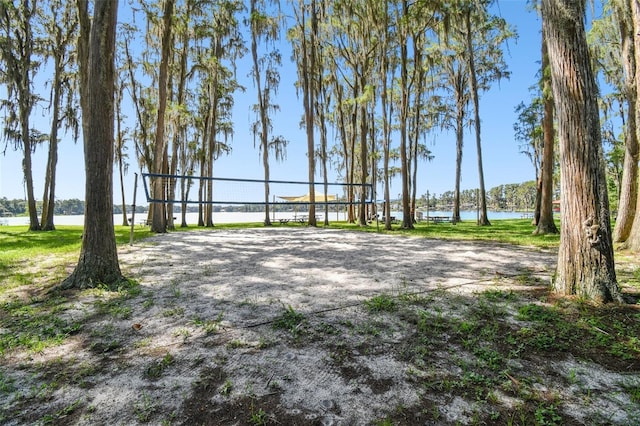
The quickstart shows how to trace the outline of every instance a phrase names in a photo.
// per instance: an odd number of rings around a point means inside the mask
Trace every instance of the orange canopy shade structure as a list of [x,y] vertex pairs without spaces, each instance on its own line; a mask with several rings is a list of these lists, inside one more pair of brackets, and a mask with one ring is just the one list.
[[[311,203],[310,194],[299,196],[278,196],[278,198],[293,202],[304,202]],[[326,200],[324,194],[320,193],[315,193],[315,203],[323,203],[337,200],[336,199],[336,195],[327,195]]]

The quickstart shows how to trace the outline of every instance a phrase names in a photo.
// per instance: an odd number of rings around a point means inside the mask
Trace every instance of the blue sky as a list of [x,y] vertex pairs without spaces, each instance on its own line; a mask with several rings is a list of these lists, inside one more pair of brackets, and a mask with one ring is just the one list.
[[[495,83],[492,90],[481,95],[480,102],[482,125],[483,159],[486,190],[501,184],[522,182],[534,179],[534,170],[529,159],[520,152],[518,142],[514,140],[513,125],[516,119],[514,108],[522,101],[527,102],[531,96],[529,89],[535,82],[539,66],[541,21],[534,12],[529,11],[525,0],[500,0],[499,13],[517,30],[518,39],[509,42],[506,58],[512,78]],[[290,53],[283,50],[283,63],[281,83],[277,101],[282,110],[274,116],[274,133],[290,140],[286,162],[271,164],[271,179],[307,181],[306,135],[299,127],[303,103],[297,98],[293,84],[296,79],[294,64],[289,61]],[[235,131],[232,154],[219,159],[214,166],[214,175],[219,177],[263,179],[263,172],[258,151],[253,145],[253,137],[249,130],[254,117],[249,107],[256,101],[248,75],[249,63],[248,58],[238,68],[238,77],[249,90],[236,96],[234,113]],[[428,192],[437,194],[454,189],[455,167],[455,141],[453,133],[431,134],[429,147],[434,156],[433,161],[419,163],[417,192],[419,196]],[[74,144],[71,137],[62,136],[59,151],[56,194],[58,199],[78,198],[84,200],[84,165],[82,143]],[[25,195],[22,168],[22,152],[14,152],[9,149],[4,157],[0,154],[0,197],[23,199]],[[461,184],[463,189],[472,189],[478,186],[477,159],[474,133],[466,130]],[[35,154],[33,160],[34,191],[38,200],[42,197],[47,151],[41,147]],[[127,203],[131,202],[133,191],[133,177],[136,167],[132,165],[125,182]],[[47,131],[49,122],[38,113],[34,124],[42,131]],[[114,200],[119,203],[120,191],[114,167]],[[397,181],[392,184],[391,193],[393,199],[401,190]],[[142,204],[142,187],[139,182],[137,204]],[[121,14],[126,6],[127,2],[120,2]],[[331,181],[336,180],[333,171]]]

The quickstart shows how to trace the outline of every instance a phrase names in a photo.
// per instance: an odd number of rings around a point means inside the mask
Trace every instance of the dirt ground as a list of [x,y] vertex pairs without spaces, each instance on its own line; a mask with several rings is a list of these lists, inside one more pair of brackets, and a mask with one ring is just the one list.
[[[141,285],[137,294],[92,291],[66,294],[65,317],[82,320],[83,328],[64,343],[36,354],[16,351],[2,358],[3,375],[15,392],[0,393],[1,424],[33,424],[126,425],[137,424],[232,425],[507,424],[639,424],[639,403],[628,390],[640,387],[638,358],[624,367],[575,356],[572,350],[550,352],[547,359],[523,350],[494,360],[482,346],[469,346],[470,336],[483,334],[496,321],[497,333],[526,328],[515,319],[510,294],[521,304],[542,304],[557,256],[553,252],[501,244],[430,240],[381,234],[282,226],[272,228],[169,233],[120,248],[119,257],[123,272]],[[483,325],[461,339],[447,324],[464,330],[466,315],[484,309]]]

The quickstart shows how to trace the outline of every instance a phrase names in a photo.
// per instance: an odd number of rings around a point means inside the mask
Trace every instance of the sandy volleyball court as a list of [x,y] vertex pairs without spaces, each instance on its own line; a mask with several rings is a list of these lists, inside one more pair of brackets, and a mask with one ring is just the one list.
[[[119,255],[123,272],[140,283],[141,293],[114,304],[126,313],[96,314],[110,293],[87,293],[77,299],[66,315],[86,318],[83,332],[61,347],[50,348],[38,355],[14,354],[10,361],[18,365],[62,363],[73,366],[63,386],[54,390],[45,405],[25,406],[21,416],[6,424],[24,424],[41,417],[43,410],[57,411],[76,403],[76,408],[60,424],[207,424],[216,425],[275,424],[370,425],[386,418],[398,419],[394,424],[472,424],[475,418],[490,418],[514,410],[520,402],[504,390],[493,395],[499,408],[496,415],[464,390],[440,391],[425,387],[425,383],[445,383],[445,378],[464,376],[464,365],[474,362],[475,353],[468,353],[454,339],[435,333],[441,343],[429,346],[429,353],[417,358],[415,347],[420,343],[414,327],[437,330],[440,318],[462,318],[477,307],[474,301],[478,293],[492,288],[499,294],[536,291],[547,285],[555,264],[555,252],[499,244],[433,240],[381,234],[280,226],[260,229],[208,230],[158,235],[131,246],[123,247]],[[507,376],[522,379],[532,367],[545,392],[559,392],[565,386],[558,378],[567,368],[589,376],[595,389],[625,377],[569,359],[545,363],[543,369],[527,360],[514,360]],[[366,307],[373,301],[404,301],[412,307],[387,313],[382,305],[379,314]],[[576,422],[586,419],[599,405],[594,403],[575,412]],[[14,381],[26,387],[34,380],[18,368]],[[625,401],[612,402],[608,395],[602,404],[625,407]],[[581,404],[580,397],[567,393],[567,403]],[[3,403],[7,407],[21,403],[12,399]],[[56,374],[53,366],[44,374]]]

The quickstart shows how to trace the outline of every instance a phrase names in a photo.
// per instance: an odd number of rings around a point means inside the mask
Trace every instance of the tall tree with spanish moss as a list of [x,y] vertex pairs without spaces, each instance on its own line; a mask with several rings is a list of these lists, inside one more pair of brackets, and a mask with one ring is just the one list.
[[[276,159],[284,158],[283,150],[287,140],[281,137],[269,137],[273,129],[270,113],[279,110],[279,106],[273,102],[273,96],[277,94],[280,81],[278,68],[281,64],[281,56],[275,45],[280,36],[281,18],[278,0],[251,0],[249,22],[251,30],[251,53],[253,64],[251,73],[257,92],[258,101],[254,108],[256,115],[256,120],[252,127],[255,142],[257,138],[259,148],[262,155],[262,163],[264,170],[265,226],[271,225],[270,216],[270,197],[269,182],[270,177],[269,158],[269,151],[276,148]],[[259,56],[258,47],[262,42],[268,50],[263,56]],[[269,5],[275,7],[274,15],[270,15],[268,9]]]
[[77,36],[78,23],[76,9],[72,0],[49,0],[43,24],[47,37],[42,41],[46,59],[53,61],[53,75],[49,85],[51,85],[49,110],[51,111],[51,128],[49,136],[49,149],[45,177],[42,205],[41,225],[43,230],[54,230],[54,212],[56,181],[56,171],[58,156],[58,132],[60,127],[64,125],[65,130],[71,130],[75,141],[78,137],[77,98],[74,94],[76,87],[76,75],[73,69],[75,58],[73,50]]
[[[153,173],[162,173],[165,171],[164,162],[164,156],[166,144],[165,131],[165,116],[168,98],[167,87],[171,49],[172,45],[172,23],[174,11],[174,0],[165,0],[164,4],[162,20],[161,53],[161,57],[158,82],[158,101],[155,132],[155,138],[153,156]],[[167,224],[164,204],[156,203],[152,209],[152,215],[151,232],[162,233],[167,232]],[[165,180],[158,178],[152,178],[152,197],[156,199],[165,199]]]
[[31,92],[33,75],[39,66],[35,50],[36,42],[34,23],[38,6],[37,0],[22,0],[15,5],[13,1],[0,1],[0,81],[7,85],[7,99],[3,100],[0,106],[7,111],[4,132],[4,136],[23,151],[23,168],[28,207],[29,221],[29,230],[34,231],[42,230],[38,217],[34,191],[32,167],[32,155],[35,148],[35,142],[30,123],[30,117],[37,97]]

